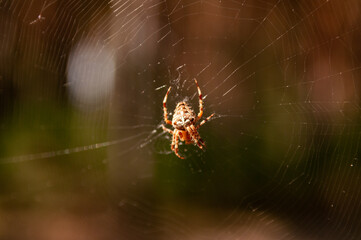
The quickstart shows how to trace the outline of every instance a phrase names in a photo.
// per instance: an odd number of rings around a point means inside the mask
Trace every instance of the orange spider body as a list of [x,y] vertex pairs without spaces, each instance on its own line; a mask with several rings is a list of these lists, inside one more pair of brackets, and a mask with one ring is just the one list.
[[171,130],[162,125],[164,131],[169,132],[172,136],[172,141],[171,148],[179,158],[183,159],[178,152],[178,143],[179,139],[187,144],[197,144],[199,148],[203,149],[205,147],[205,143],[201,138],[197,130],[201,126],[211,118],[214,114],[205,119],[198,125],[195,124],[199,121],[203,114],[203,103],[201,91],[195,78],[194,80],[197,86],[199,97],[199,112],[197,116],[193,110],[188,103],[183,101],[178,103],[174,111],[172,121],[168,120],[166,104],[168,95],[170,91],[171,87],[170,86],[164,98],[163,103],[164,117],[164,121],[174,127],[174,130]]
[[178,134],[181,141],[183,141],[187,144],[189,144],[193,143],[192,138],[188,131],[185,129],[189,126],[195,124],[194,120],[196,119],[195,113],[194,112],[188,104],[189,103],[183,102],[179,102],[181,103],[178,103],[174,111],[172,122],[173,127],[178,130]]

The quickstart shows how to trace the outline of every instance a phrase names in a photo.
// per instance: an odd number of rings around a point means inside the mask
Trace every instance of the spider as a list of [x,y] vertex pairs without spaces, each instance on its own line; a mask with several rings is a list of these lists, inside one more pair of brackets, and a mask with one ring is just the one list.
[[163,103],[164,116],[164,120],[166,124],[173,125],[174,130],[169,129],[162,125],[163,130],[171,134],[172,136],[171,150],[174,151],[175,155],[184,160],[184,157],[180,156],[178,152],[179,151],[178,147],[179,139],[187,144],[197,144],[199,148],[203,150],[205,148],[205,144],[197,131],[199,127],[206,123],[210,118],[214,116],[214,113],[205,119],[198,125],[195,124],[202,118],[203,112],[203,103],[201,91],[198,84],[196,79],[194,79],[198,90],[199,100],[199,112],[197,116],[188,103],[184,101],[179,102],[176,106],[173,116],[172,121],[168,120],[168,117],[166,105],[168,95],[171,89],[170,86],[164,98]]

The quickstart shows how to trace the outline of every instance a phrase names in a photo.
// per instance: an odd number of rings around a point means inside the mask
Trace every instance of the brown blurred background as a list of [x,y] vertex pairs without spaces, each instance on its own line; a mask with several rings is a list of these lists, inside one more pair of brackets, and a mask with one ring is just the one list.
[[[359,239],[361,235],[361,200],[359,151],[360,137],[360,2],[356,0],[292,1],[224,0],[220,1],[156,0],[143,1],[57,0],[0,0],[0,239],[317,239]],[[168,111],[172,112],[177,102],[186,98],[199,111],[193,78],[197,78],[205,99],[205,116],[216,113],[215,118],[200,128],[200,134],[207,144],[207,150],[203,152],[194,146],[180,146],[180,152],[186,159],[178,159],[170,149],[171,137],[162,132],[162,100],[169,85],[173,87],[168,99]]]

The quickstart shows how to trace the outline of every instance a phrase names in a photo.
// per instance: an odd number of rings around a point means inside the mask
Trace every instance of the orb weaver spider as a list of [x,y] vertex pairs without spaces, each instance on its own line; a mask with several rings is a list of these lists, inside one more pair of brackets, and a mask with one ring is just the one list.
[[168,117],[166,105],[168,95],[172,87],[169,87],[167,92],[164,98],[163,103],[164,119],[165,123],[173,126],[174,130],[169,129],[162,125],[163,130],[171,134],[172,136],[171,150],[174,151],[175,155],[180,158],[184,160],[184,157],[180,156],[178,152],[179,139],[187,144],[197,144],[198,147],[203,150],[205,148],[205,144],[199,134],[197,130],[214,116],[214,113],[202,121],[197,126],[196,124],[201,118],[203,114],[203,103],[202,96],[200,88],[196,79],[194,79],[197,87],[199,98],[199,112],[197,116],[192,108],[186,101],[182,101],[177,104],[173,116],[172,121],[168,120]]

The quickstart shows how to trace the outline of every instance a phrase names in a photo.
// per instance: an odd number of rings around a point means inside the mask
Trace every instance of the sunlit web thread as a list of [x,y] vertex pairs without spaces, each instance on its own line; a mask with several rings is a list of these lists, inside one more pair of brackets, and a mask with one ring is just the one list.
[[53,151],[44,152],[40,153],[24,155],[12,157],[4,158],[0,159],[0,164],[15,163],[44,159],[50,158],[77,153],[94,150],[108,147],[110,146],[119,144],[139,137],[149,132],[142,132],[140,133],[126,138],[110,141],[109,141],[82,146]]

